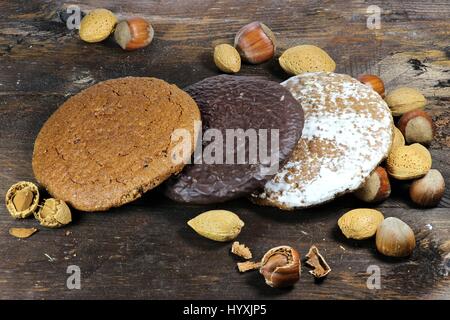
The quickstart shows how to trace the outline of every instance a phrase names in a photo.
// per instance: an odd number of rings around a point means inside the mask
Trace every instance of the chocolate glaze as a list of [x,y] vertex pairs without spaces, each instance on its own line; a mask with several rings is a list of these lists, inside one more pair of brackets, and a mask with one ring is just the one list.
[[[270,138],[271,129],[279,129],[279,167],[289,157],[301,135],[304,121],[302,108],[289,91],[276,82],[266,80],[260,77],[220,75],[205,79],[185,89],[197,103],[201,112],[203,133],[208,129],[218,129],[223,135],[223,160],[225,157],[226,129],[267,129],[267,140],[269,142],[268,155],[271,151]],[[256,164],[249,162],[249,145],[247,140],[245,148],[246,159],[244,164],[196,164],[201,155],[195,159],[194,164],[187,165],[181,173],[168,181],[165,186],[165,194],[170,198],[179,202],[205,204],[222,202],[248,195],[256,190],[261,189],[268,180],[275,174],[277,170],[273,170],[269,174],[260,172],[271,165],[261,163],[259,157]],[[211,142],[203,140],[203,148]],[[237,150],[234,154],[236,160]]]

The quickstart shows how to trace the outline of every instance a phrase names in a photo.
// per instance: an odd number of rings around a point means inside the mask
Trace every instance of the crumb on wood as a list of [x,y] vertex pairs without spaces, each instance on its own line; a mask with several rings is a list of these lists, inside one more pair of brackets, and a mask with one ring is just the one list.
[[241,262],[237,263],[237,265],[239,272],[245,272],[253,270],[258,269],[260,268],[261,264],[260,262],[248,261],[244,262]]
[[244,244],[240,244],[238,241],[234,241],[231,248],[231,252],[236,255],[245,259],[251,259],[252,257],[252,253],[250,249]]

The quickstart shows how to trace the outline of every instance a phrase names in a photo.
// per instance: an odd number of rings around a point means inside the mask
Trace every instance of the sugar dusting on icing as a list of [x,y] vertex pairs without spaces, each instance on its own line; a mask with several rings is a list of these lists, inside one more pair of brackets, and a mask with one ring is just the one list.
[[296,208],[313,206],[328,201],[343,193],[356,190],[387,155],[393,138],[391,112],[381,97],[371,89],[347,75],[328,73],[306,73],[289,79],[283,83],[300,103],[305,113],[305,122],[302,136],[289,161],[265,187],[264,192],[254,197],[261,199],[262,203],[287,208]]

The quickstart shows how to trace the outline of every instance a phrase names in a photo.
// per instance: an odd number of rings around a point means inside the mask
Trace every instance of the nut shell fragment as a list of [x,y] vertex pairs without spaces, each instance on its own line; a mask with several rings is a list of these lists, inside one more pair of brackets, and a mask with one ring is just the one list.
[[252,257],[252,253],[248,247],[243,244],[241,244],[237,241],[234,241],[232,245],[231,252],[236,255],[245,259],[251,259]]
[[245,272],[258,269],[261,267],[261,263],[260,262],[248,261],[244,261],[246,262],[241,262],[237,263],[238,270],[242,273]]
[[261,261],[260,273],[264,276],[267,285],[274,287],[286,287],[294,285],[299,280],[301,271],[300,264],[300,254],[294,249],[288,246],[280,246],[271,249],[264,255]]
[[33,214],[36,210],[38,206],[39,202],[39,189],[35,184],[31,182],[22,181],[17,183],[10,187],[6,194],[5,202],[8,210],[13,217],[17,219],[25,218]]
[[45,200],[44,204],[35,214],[35,218],[39,221],[41,225],[50,228],[58,228],[68,224],[72,221],[71,211],[67,205],[64,201],[52,198],[50,198]]
[[38,229],[34,228],[10,228],[9,230],[9,234],[17,238],[27,238],[29,237],[38,231]]
[[307,259],[305,263],[315,269],[309,271],[309,273],[313,275],[316,278],[323,278],[327,276],[331,271],[330,267],[324,258],[320,253],[317,247],[313,245],[309,250],[308,254],[306,256]]

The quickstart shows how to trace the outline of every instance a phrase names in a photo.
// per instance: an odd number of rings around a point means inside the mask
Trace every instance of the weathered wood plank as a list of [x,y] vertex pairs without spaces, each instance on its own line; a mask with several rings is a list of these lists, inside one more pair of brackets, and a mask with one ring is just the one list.
[[[427,210],[418,209],[408,199],[407,184],[394,182],[393,196],[378,206],[387,216],[397,216],[412,225],[418,239],[418,248],[411,258],[398,261],[381,257],[375,250],[373,241],[354,242],[344,239],[336,227],[336,219],[348,209],[364,205],[349,195],[321,207],[293,213],[285,213],[276,209],[255,206],[245,199],[214,206],[179,205],[163,198],[157,190],[131,204],[102,214],[74,214],[75,222],[67,228],[59,230],[42,229],[27,240],[17,240],[7,233],[12,226],[37,226],[34,220],[14,221],[8,214],[0,196],[0,298],[179,298],[210,299],[214,298],[309,299],[325,298],[410,299],[450,298],[449,276],[445,276],[445,257],[450,253],[450,192],[448,188],[438,208]],[[211,57],[212,45],[222,42],[232,42],[235,32],[244,24],[253,20],[263,20],[273,29],[279,40],[278,54],[291,45],[309,43],[321,46],[331,54],[338,64],[338,71],[355,76],[369,71],[381,75],[389,89],[402,85],[415,86],[424,92],[430,102],[427,107],[437,124],[436,141],[432,144],[433,166],[442,172],[447,181],[450,176],[450,139],[449,134],[450,68],[448,40],[450,27],[448,0],[439,0],[428,3],[419,0],[366,2],[362,1],[245,1],[232,0],[154,1],[88,1],[72,1],[87,10],[97,7],[107,7],[122,16],[143,15],[153,22],[157,34],[151,46],[136,52],[124,52],[111,41],[89,45],[82,42],[57,19],[57,10],[68,3],[61,1],[1,1],[0,45],[0,194],[4,194],[10,185],[19,180],[33,180],[31,165],[33,142],[41,126],[54,110],[70,96],[96,82],[125,75],[149,75],[165,79],[182,87],[217,73]],[[247,224],[238,239],[250,246],[257,258],[274,245],[292,244],[304,255],[311,244],[317,244],[334,270],[322,284],[316,284],[305,268],[299,285],[291,290],[274,290],[266,286],[258,273],[239,274],[235,268],[236,259],[228,253],[230,244],[214,243],[198,236],[186,226],[186,221],[197,213],[214,208],[223,208],[237,212]],[[258,74],[280,81],[287,78],[275,60],[259,66],[244,65],[241,74]],[[381,31],[366,29],[366,8],[377,3],[383,10]],[[66,289],[66,267],[72,264],[80,266],[82,273],[82,290]],[[366,285],[368,265],[377,265],[382,269],[381,290],[369,290]]]

